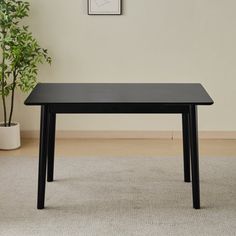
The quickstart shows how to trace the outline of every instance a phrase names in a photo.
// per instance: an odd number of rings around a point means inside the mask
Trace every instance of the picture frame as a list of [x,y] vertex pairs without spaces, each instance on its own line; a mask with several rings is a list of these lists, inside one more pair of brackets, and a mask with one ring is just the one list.
[[122,15],[122,0],[87,0],[88,8],[88,15]]

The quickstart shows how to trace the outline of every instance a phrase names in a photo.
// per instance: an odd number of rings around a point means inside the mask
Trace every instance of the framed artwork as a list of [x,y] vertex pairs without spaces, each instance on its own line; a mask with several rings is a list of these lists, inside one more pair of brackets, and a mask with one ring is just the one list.
[[122,0],[87,0],[88,2],[88,14],[91,15],[121,15],[122,13]]

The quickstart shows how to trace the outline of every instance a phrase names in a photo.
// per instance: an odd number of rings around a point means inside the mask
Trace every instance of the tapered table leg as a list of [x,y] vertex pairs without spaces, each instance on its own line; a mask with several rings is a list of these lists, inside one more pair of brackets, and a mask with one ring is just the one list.
[[47,176],[47,180],[48,182],[52,182],[54,178],[54,162],[55,144],[55,140],[56,122],[56,114],[54,113],[50,113],[49,116],[49,132],[48,149],[48,163]]
[[41,116],[40,135],[40,141],[39,156],[39,160],[38,179],[38,191],[37,208],[39,209],[43,209],[44,207],[45,198],[46,172],[47,153],[48,137],[48,107],[43,105],[42,107],[41,105]]
[[182,122],[183,140],[183,154],[184,172],[184,181],[186,182],[190,182],[190,133],[189,118],[189,114],[187,113],[183,113],[182,116]]
[[200,197],[199,170],[199,161],[198,142],[198,133],[197,114],[197,109],[196,105],[190,105],[190,125],[191,129],[190,130],[191,153],[191,157],[192,177],[192,185],[193,203],[193,207],[196,209],[200,209]]

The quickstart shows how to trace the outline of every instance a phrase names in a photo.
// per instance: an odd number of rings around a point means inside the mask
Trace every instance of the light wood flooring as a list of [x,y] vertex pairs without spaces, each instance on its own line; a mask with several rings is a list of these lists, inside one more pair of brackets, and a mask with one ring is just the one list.
[[[87,157],[88,156],[107,156],[124,157],[141,156],[171,156],[176,157],[182,155],[182,140],[178,139],[174,140],[150,139],[106,139],[58,139],[56,142],[56,155],[59,156]],[[199,142],[200,154],[203,158],[205,156],[224,157],[236,157],[236,140],[208,140],[204,139]],[[38,156],[38,139],[22,139],[22,147],[19,149],[11,151],[0,151],[0,157],[7,156]]]

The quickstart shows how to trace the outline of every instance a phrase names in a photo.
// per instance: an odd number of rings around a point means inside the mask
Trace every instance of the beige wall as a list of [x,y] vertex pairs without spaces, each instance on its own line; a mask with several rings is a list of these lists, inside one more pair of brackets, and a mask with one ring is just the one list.
[[[236,0],[124,0],[124,16],[88,16],[86,10],[87,0],[31,0],[31,17],[29,23],[34,34],[44,47],[48,48],[53,58],[53,66],[42,65],[39,80],[43,82],[131,82],[199,82],[203,84],[215,101],[215,106],[200,108],[199,126],[200,130],[219,131],[225,131],[236,130],[236,12]],[[72,116],[61,116],[58,121],[58,128],[64,130],[179,130],[181,122],[176,116],[160,115],[135,115],[131,116],[125,115],[76,115]],[[23,96],[18,96],[17,105],[15,112],[15,120],[21,121],[22,130],[37,130],[39,126],[39,109],[23,106]]]

